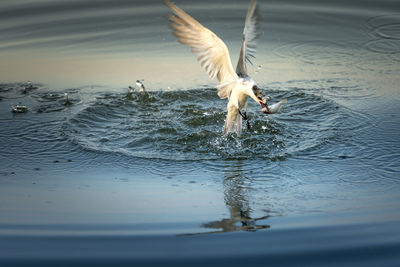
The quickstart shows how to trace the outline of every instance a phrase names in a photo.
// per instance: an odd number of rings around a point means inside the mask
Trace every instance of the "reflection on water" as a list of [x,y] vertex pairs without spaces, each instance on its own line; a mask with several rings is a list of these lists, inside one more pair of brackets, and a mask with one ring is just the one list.
[[[270,228],[270,225],[262,224],[258,223],[259,220],[262,223],[270,217],[269,215],[258,217],[253,217],[252,214],[253,210],[252,210],[250,202],[252,183],[250,179],[243,174],[243,162],[239,160],[240,161],[233,161],[227,162],[224,171],[223,188],[224,186],[224,198],[225,204],[229,212],[230,216],[229,218],[225,218],[217,221],[213,221],[203,224],[202,227],[209,229],[215,229],[215,231],[207,232],[203,232],[200,234],[209,234],[229,232],[240,231],[253,231]],[[187,235],[195,235],[193,234],[184,234]]]

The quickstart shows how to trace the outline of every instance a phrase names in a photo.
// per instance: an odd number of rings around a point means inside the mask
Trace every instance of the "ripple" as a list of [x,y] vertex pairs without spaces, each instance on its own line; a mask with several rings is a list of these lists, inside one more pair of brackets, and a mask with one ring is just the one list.
[[381,54],[385,54],[391,60],[395,61],[399,61],[400,47],[400,13],[393,14],[388,14],[372,17],[367,20],[366,25],[368,32],[373,39],[370,40],[364,44],[364,48],[368,51]]
[[373,52],[385,54],[396,54],[400,53],[400,40],[399,40],[398,40],[376,39],[378,40],[373,40],[366,43],[365,48],[370,51]]
[[10,83],[0,84],[0,96],[1,98],[10,99],[15,99],[28,95],[32,92],[38,90],[36,89],[42,88],[42,84],[29,83],[23,82],[19,82],[17,83]]
[[400,39],[400,13],[397,13],[393,14],[388,14],[376,16],[372,17],[367,20],[367,26],[370,30],[370,31],[373,35],[383,37],[381,38],[394,39]]
[[64,110],[64,109],[76,104],[79,103],[80,100],[77,98],[75,90],[68,90],[68,99],[64,92],[43,92],[31,95],[39,103],[32,109],[36,112],[41,113],[45,113],[56,112]]
[[333,42],[318,40],[313,41],[303,42],[296,42],[283,45],[275,48],[273,52],[277,55],[284,58],[292,58],[300,61],[307,64],[317,65],[334,66],[344,66],[350,64],[352,61],[352,51],[347,47],[343,44],[337,42]]
[[226,113],[226,102],[218,99],[214,89],[195,89],[197,90],[162,92],[153,92],[149,99],[126,99],[120,94],[109,94],[101,97],[66,121],[64,130],[68,138],[86,150],[120,154],[137,158],[180,161],[226,159],[266,159],[272,161],[283,160],[294,155],[311,154],[333,141],[339,141],[346,135],[366,127],[360,114],[339,106],[334,102],[312,94],[300,93],[295,90],[289,91],[270,91],[272,99],[288,98],[288,104],[281,112],[273,116],[264,116],[249,103],[249,114],[252,128],[243,132],[242,136],[231,135],[223,136],[222,130]]
[[375,88],[371,88],[355,86],[330,86],[323,90],[323,95],[328,96],[340,99],[353,100],[357,100],[375,98],[378,96],[378,92]]
[[[66,136],[62,135],[61,128],[61,120],[55,120],[47,121],[38,119],[29,118],[25,119],[1,120],[0,125],[2,128],[0,135],[0,141],[8,144],[8,149],[1,152],[1,156],[4,157],[3,164],[11,170],[20,169],[29,170],[33,170],[33,166],[40,166],[40,170],[46,169],[56,160],[65,164],[60,164],[56,170],[69,168],[66,164],[68,160],[75,157],[81,151],[78,147],[71,145]],[[11,124],[15,127],[5,127]]]
[[398,23],[379,26],[375,28],[374,29],[374,34],[378,36],[385,39],[391,39],[400,40],[400,20]]

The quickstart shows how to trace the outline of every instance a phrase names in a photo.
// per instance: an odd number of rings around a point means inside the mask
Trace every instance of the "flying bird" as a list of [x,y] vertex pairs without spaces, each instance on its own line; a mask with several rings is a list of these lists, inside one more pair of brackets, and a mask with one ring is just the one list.
[[224,127],[224,134],[233,133],[240,135],[242,131],[242,119],[246,120],[249,129],[248,117],[246,113],[248,96],[255,101],[262,106],[262,112],[268,114],[270,111],[264,95],[255,82],[248,74],[246,64],[251,64],[251,59],[255,57],[256,47],[257,32],[259,17],[257,1],[252,0],[249,5],[246,17],[242,40],[242,44],[236,70],[234,68],[231,61],[228,48],[222,40],[214,33],[174,4],[167,0],[163,0],[164,4],[171,9],[174,14],[168,16],[170,27],[180,43],[190,46],[193,53],[197,55],[197,59],[211,79],[217,78],[219,82],[218,89],[218,96],[222,99],[228,98],[227,110],[227,114]]

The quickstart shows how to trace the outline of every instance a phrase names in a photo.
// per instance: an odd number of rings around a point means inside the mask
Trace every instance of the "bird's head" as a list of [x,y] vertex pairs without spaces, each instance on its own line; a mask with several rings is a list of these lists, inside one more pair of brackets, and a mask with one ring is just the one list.
[[255,101],[259,104],[264,108],[266,107],[266,100],[267,100],[261,89],[256,85],[255,84],[251,87],[249,87],[248,91],[248,95]]

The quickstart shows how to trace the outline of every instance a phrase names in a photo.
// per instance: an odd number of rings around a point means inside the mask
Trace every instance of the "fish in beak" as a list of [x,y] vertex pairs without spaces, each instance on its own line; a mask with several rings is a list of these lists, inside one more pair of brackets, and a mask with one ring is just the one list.
[[270,106],[264,105],[262,109],[262,112],[265,114],[274,114],[278,112],[282,108],[283,104],[287,102],[287,101],[288,100],[284,99],[280,101],[279,102],[274,104]]
[[268,106],[267,101],[267,99],[261,90],[261,89],[255,85],[252,87],[252,91],[254,96],[251,96],[254,100],[262,106],[262,110],[261,108],[262,113],[267,114],[274,114],[278,112],[282,108],[283,104],[287,102],[287,100],[285,99],[281,100],[281,101],[270,106]]

